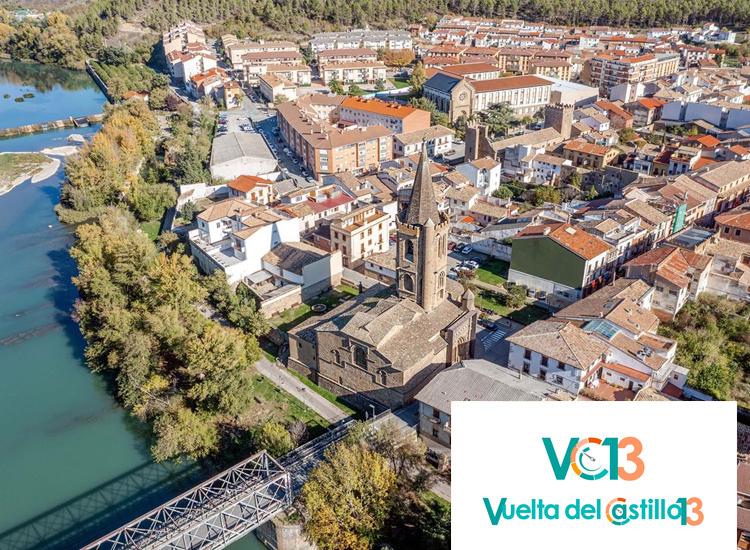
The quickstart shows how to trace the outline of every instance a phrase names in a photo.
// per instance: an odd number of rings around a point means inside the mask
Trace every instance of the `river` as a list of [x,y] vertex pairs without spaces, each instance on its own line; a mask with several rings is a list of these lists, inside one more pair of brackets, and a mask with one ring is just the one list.
[[[53,210],[58,201],[63,174],[62,167],[53,177],[36,184],[25,182],[0,198],[0,412],[0,550],[69,549],[89,542],[174,496],[206,475],[195,463],[155,464],[150,460],[148,430],[114,401],[103,379],[87,370],[83,358],[84,343],[71,314],[77,291],[71,281],[76,268],[67,251],[73,240],[72,228],[59,224]],[[6,63],[0,63],[0,127],[38,121],[11,112],[12,123],[7,125],[2,94],[34,93],[35,112],[54,119],[86,113],[74,110],[93,105],[100,110],[105,99],[92,82],[63,91],[71,102],[62,104],[55,80],[61,76],[60,69],[35,66],[17,75]],[[92,136],[96,128],[61,130],[0,141],[0,151],[35,151],[67,144],[66,139],[72,132]],[[231,550],[257,550],[264,547],[252,535],[233,545]],[[40,86],[36,88],[30,74],[38,75]],[[99,97],[94,104],[89,100],[92,93]]]

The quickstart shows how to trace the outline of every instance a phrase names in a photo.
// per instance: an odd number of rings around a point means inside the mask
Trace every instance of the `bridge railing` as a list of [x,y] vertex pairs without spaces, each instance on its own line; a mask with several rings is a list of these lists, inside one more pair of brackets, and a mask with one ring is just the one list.
[[220,473],[199,485],[85,547],[85,550],[103,550],[169,548],[181,549],[222,547],[271,518],[291,504],[292,496],[290,477],[284,468],[266,452],[262,451]]

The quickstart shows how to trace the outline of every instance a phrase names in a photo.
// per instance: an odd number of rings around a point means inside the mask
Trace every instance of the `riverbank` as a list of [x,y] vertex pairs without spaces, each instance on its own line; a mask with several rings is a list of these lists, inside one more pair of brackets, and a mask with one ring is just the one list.
[[32,183],[38,183],[51,177],[60,169],[61,160],[52,158],[40,152],[0,152],[0,196],[4,195],[17,186],[30,179]]

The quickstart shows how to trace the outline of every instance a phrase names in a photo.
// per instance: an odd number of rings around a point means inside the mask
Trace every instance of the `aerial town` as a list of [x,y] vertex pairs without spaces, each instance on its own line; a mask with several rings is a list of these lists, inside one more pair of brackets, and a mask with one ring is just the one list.
[[[164,144],[153,161],[180,167],[186,149],[172,145],[181,132],[198,131],[202,123],[173,120],[211,118],[200,170],[175,170],[171,202],[157,212],[154,243],[131,249],[195,270],[209,291],[189,291],[187,281],[167,292],[144,290],[125,307],[113,297],[106,307],[126,308],[128,324],[158,334],[148,353],[163,353],[182,365],[174,374],[159,366],[154,375],[131,371],[150,398],[129,396],[116,369],[117,400],[156,429],[155,459],[205,458],[222,447],[224,425],[244,426],[230,407],[203,405],[213,391],[200,384],[216,375],[201,373],[199,382],[186,382],[198,361],[167,348],[178,332],[170,319],[135,321],[139,302],[160,306],[191,294],[201,319],[196,338],[203,340],[214,325],[230,338],[254,341],[255,402],[265,408],[249,430],[255,451],[265,450],[302,481],[247,528],[269,549],[366,548],[390,540],[393,548],[450,548],[450,537],[397,539],[417,534],[381,534],[360,547],[345,536],[363,536],[356,525],[322,526],[327,483],[345,483],[323,467],[350,468],[326,450],[346,440],[354,425],[388,426],[382,432],[417,449],[419,467],[430,474],[425,491],[450,515],[451,401],[738,401],[738,549],[750,550],[750,168],[750,56],[736,55],[747,34],[714,24],[633,30],[611,26],[562,26],[521,20],[444,15],[434,25],[414,24],[405,29],[354,29],[316,33],[305,43],[206,32],[206,26],[185,20],[161,33],[159,56],[166,87],[146,89],[113,78],[114,70],[101,57],[85,66],[117,108],[153,110]],[[77,318],[87,343],[86,363],[129,360],[128,349],[113,347],[114,336],[92,336],[110,325],[95,282],[86,283],[92,261],[125,252],[93,252],[130,222],[101,213],[114,199],[99,204],[101,244],[79,227],[73,255],[79,268]],[[192,384],[178,402],[196,418],[209,418],[218,436],[193,448],[169,445],[160,399],[173,405],[181,384]],[[63,211],[82,213],[86,186],[61,193]],[[153,107],[155,97],[166,89],[173,107]],[[137,525],[131,522],[90,548],[99,547]],[[138,199],[127,200],[137,220],[145,220]],[[301,493],[304,504],[300,521],[290,501]],[[318,421],[315,430],[303,414],[284,417],[294,406]],[[235,352],[230,341],[215,344],[227,357]],[[408,480],[393,491],[417,492]],[[377,434],[360,444],[378,449]],[[286,403],[282,412],[267,405],[275,400]],[[65,185],[74,186],[80,167]]]

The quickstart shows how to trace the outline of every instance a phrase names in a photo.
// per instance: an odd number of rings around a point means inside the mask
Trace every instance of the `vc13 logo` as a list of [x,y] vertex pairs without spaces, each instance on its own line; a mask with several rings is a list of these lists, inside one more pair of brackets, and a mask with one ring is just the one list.
[[[561,459],[550,438],[544,436],[542,440],[556,480],[564,480],[571,468],[580,478],[587,480],[597,480],[607,477],[611,480],[619,480],[632,481],[639,479],[644,473],[645,465],[640,456],[643,446],[640,440],[634,437],[614,438],[610,437],[603,439],[593,437],[583,438],[571,438]],[[620,461],[620,451],[624,453],[624,460]]]

